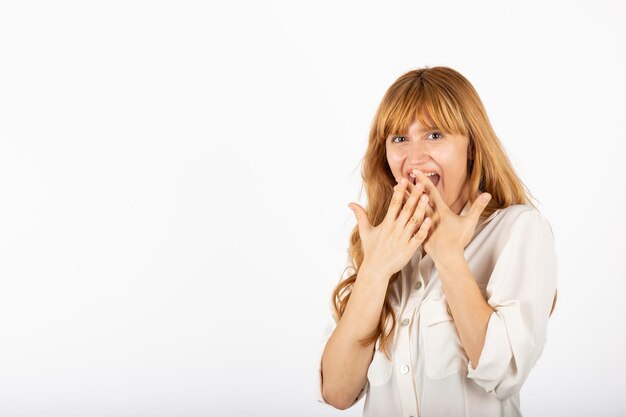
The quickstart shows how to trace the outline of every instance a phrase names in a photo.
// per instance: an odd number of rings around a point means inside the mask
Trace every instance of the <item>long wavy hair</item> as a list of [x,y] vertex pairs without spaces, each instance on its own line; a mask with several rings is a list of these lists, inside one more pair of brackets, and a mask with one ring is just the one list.
[[[366,210],[369,222],[374,227],[380,224],[386,216],[396,182],[387,161],[385,141],[388,135],[408,131],[411,124],[417,119],[423,126],[433,127],[446,133],[463,135],[469,138],[467,176],[469,180],[469,199],[472,204],[482,192],[488,192],[493,196],[482,213],[479,223],[499,209],[518,204],[528,204],[536,208],[533,196],[517,175],[490,123],[484,105],[470,82],[458,72],[448,67],[438,66],[412,70],[399,77],[387,90],[378,108],[370,128],[368,146],[363,159],[362,176],[368,202]],[[338,284],[332,294],[332,303],[337,321],[341,318],[349,300],[364,254],[357,224],[352,231],[348,253],[349,265],[345,270],[352,269],[352,274]],[[364,339],[358,340],[364,348],[381,338],[379,348],[388,358],[396,321],[390,300],[393,285],[402,274],[399,270],[390,278],[378,325],[372,333]],[[557,294],[555,293],[550,315],[555,309]]]

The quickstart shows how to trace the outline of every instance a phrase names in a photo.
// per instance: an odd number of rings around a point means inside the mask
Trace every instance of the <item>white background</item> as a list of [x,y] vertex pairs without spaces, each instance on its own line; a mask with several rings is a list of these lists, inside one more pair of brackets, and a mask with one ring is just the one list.
[[476,88],[514,166],[554,228],[559,259],[559,300],[549,328],[548,345],[520,394],[525,416],[616,416],[626,414],[623,377],[626,370],[624,233],[626,56],[623,2],[436,2],[286,1],[262,2],[138,2],[16,1],[0,2],[0,416],[360,416],[363,401],[344,413],[316,402],[314,394],[315,355],[333,288],[346,264],[349,233],[356,223],[348,202],[366,203],[359,175],[369,127],[384,92],[402,73],[418,67],[444,65],[460,70]]

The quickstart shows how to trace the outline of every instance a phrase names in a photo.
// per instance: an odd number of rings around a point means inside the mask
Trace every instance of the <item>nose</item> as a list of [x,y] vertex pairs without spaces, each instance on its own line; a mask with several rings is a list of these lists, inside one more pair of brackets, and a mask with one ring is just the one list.
[[428,149],[422,141],[418,139],[418,140],[412,140],[407,148],[407,157],[409,162],[413,165],[419,165],[421,161],[425,161],[428,157]]

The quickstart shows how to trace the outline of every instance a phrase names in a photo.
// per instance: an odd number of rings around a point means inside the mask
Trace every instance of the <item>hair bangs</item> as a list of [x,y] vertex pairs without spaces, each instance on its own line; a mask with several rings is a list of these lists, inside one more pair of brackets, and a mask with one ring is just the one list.
[[390,134],[407,133],[410,125],[414,122],[420,100],[420,89],[413,85],[407,84],[389,92],[387,99],[382,101],[385,108],[381,109],[378,128],[378,134],[382,144]]
[[467,126],[464,118],[460,110],[461,106],[455,98],[445,90],[437,88],[434,86],[426,86],[421,97],[423,102],[423,111],[419,113],[419,119],[421,124],[426,126],[427,123],[449,134],[458,135],[456,134],[467,136],[468,132]]
[[379,139],[384,142],[390,134],[407,134],[412,123],[418,121],[426,130],[441,130],[446,133],[467,135],[468,130],[460,112],[456,110],[459,106],[452,104],[457,101],[438,88],[426,83],[412,83],[401,87],[390,93],[388,99],[383,101],[386,105],[386,109],[382,109],[378,127]]

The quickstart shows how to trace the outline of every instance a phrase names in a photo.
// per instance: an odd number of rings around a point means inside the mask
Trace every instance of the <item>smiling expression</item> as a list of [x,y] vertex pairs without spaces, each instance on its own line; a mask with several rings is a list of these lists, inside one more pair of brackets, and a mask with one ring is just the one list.
[[456,214],[460,213],[468,198],[468,179],[466,174],[467,170],[468,157],[467,152],[469,140],[466,136],[446,133],[441,130],[422,126],[418,120],[410,126],[407,134],[393,133],[386,138],[386,153],[389,166],[397,182],[403,177],[414,183],[408,173],[414,168],[419,168],[423,173],[435,172],[438,176],[429,177],[436,185],[437,190],[450,209]]

